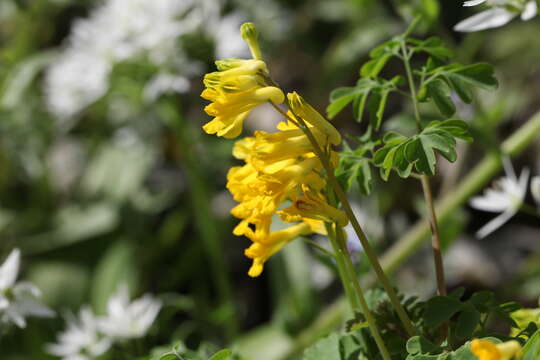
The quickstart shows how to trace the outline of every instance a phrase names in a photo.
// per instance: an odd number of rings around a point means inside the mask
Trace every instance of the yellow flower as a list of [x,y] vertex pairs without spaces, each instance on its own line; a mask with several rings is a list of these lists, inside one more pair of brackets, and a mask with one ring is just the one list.
[[309,124],[313,126],[328,137],[329,142],[334,145],[339,145],[341,142],[341,135],[333,126],[296,92],[286,94],[287,95],[289,107],[291,108],[294,115],[299,117]]
[[266,237],[252,239],[253,243],[250,247],[246,249],[244,253],[249,258],[254,260],[247,274],[252,277],[257,277],[262,273],[264,264],[271,256],[280,250],[291,241],[300,236],[309,234],[313,232],[321,229],[321,224],[314,222],[303,222],[281,230],[269,233]]
[[250,23],[244,23],[241,28],[242,36],[249,46],[253,59],[246,60],[233,58],[216,61],[217,71],[205,75],[203,82],[206,88],[201,94],[203,98],[213,102],[205,108],[206,113],[215,118],[203,126],[205,132],[228,138],[235,138],[241,133],[244,120],[252,109],[259,105],[269,101],[281,104],[284,100],[284,95],[280,88],[268,85],[269,73],[266,65],[262,58],[257,39],[257,31],[254,25]]
[[[320,160],[314,155],[312,146],[303,132],[291,123],[280,123],[276,133],[257,131],[253,137],[247,137],[236,142],[232,152],[236,158],[244,161],[245,165],[231,168],[228,174],[227,187],[232,194],[235,201],[240,203],[231,210],[232,215],[242,220],[232,232],[236,235],[244,235],[253,242],[245,252],[246,256],[254,260],[249,272],[249,276],[257,276],[262,272],[264,262],[296,237],[316,232],[325,233],[324,225],[321,220],[345,223],[342,212],[324,203],[324,198],[321,192],[326,186],[326,182],[321,176],[322,166]],[[317,199],[309,198],[310,205],[317,201],[312,210],[290,216],[286,221],[299,223],[283,230],[271,232],[272,219],[286,200],[300,199],[296,202],[297,206],[310,190],[317,194]],[[314,128],[313,133],[322,143],[326,142],[327,136]]]
[[474,339],[471,343],[471,350],[476,357],[480,360],[509,360],[515,357],[521,356],[522,352],[519,342],[514,340],[506,342],[500,344],[496,344],[490,341],[486,340],[478,339]]
[[266,85],[265,79],[268,74],[265,62],[258,60],[249,60],[231,59],[227,61],[217,62],[218,69],[224,69],[217,72],[206,74],[203,82],[207,88],[200,94],[204,98],[213,102],[205,108],[206,113],[216,118],[203,126],[205,132],[228,138],[235,138],[241,133],[243,121],[252,109],[261,104],[270,101],[281,104],[284,100],[284,93],[276,87]]
[[326,222],[334,222],[342,227],[348,225],[348,219],[346,214],[342,211],[330,206],[324,198],[322,194],[313,191],[306,186],[303,185],[304,195],[293,200],[293,205],[280,211],[279,214],[284,221],[290,222],[299,221],[303,218],[307,218],[319,220]]

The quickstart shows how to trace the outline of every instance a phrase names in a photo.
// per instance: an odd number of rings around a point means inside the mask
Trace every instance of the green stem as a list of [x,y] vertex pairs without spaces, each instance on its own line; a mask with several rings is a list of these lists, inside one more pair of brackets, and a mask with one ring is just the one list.
[[329,257],[330,258],[335,258],[335,254],[332,252],[323,247],[316,242],[310,239],[302,237],[302,240],[311,246],[312,246],[322,253]]
[[[321,148],[311,131],[301,117],[295,116],[298,120],[301,128],[304,132],[313,146],[314,152],[320,160],[327,174],[329,182],[342,205],[343,209],[346,213],[352,226],[358,237],[366,255],[371,263],[374,270],[379,280],[388,294],[389,298],[405,329],[410,336],[416,335],[416,330],[406,312],[400,302],[395,291],[383,270],[371,245],[361,227],[354,213],[346,195],[335,176],[333,168],[328,158]],[[272,106],[279,112],[293,123],[297,123],[296,120],[290,117],[278,106],[271,102]]]
[[366,319],[372,335],[375,341],[383,359],[388,360],[392,359],[380,334],[375,320],[369,308],[364,296],[363,291],[357,278],[357,275],[351,260],[346,244],[342,228],[335,224],[335,231],[338,245],[340,252],[343,256],[345,264],[346,270],[352,280],[352,283],[356,292],[363,314]]
[[[436,214],[434,207],[432,194],[429,177],[426,175],[422,175],[420,179],[427,208],[427,215],[430,225],[432,236],[432,246],[434,263],[437,285],[438,293],[441,297],[447,295],[441,247],[440,235],[438,225]],[[414,82],[410,65],[410,53],[408,52],[404,40],[401,45],[406,72],[413,105],[415,118],[418,130],[418,133],[422,131],[421,117],[416,92],[416,86]]]
[[335,254],[336,264],[337,262],[338,271],[345,293],[350,305],[352,312],[354,313],[361,310],[360,305],[353,289],[352,284],[355,281],[350,277],[345,264],[345,256],[342,252],[338,244],[335,231],[330,223],[325,223],[325,226],[327,233],[329,239]]

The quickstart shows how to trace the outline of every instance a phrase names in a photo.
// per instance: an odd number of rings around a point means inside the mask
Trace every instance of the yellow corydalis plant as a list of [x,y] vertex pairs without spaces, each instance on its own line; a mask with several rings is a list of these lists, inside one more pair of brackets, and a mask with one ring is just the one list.
[[474,339],[471,343],[471,350],[474,355],[480,360],[505,360],[516,359],[522,355],[522,350],[521,346],[518,342],[514,340],[506,342],[500,344],[496,344],[488,340],[478,339]]
[[[254,261],[248,273],[252,278],[262,274],[265,261],[295,238],[313,233],[325,233],[324,221],[337,223],[341,226],[347,223],[347,217],[343,212],[329,205],[324,194],[327,185],[321,162],[314,152],[313,145],[299,125],[299,119],[306,123],[317,142],[336,163],[338,155],[331,150],[331,146],[341,144],[341,137],[335,128],[296,93],[288,94],[289,107],[293,110],[287,114],[289,121],[278,124],[276,132],[255,131],[254,136],[244,138],[236,142],[232,156],[244,161],[244,165],[231,168],[227,177],[227,187],[238,204],[230,212],[242,221],[233,229],[233,234],[249,238],[252,243],[245,251],[245,255]],[[254,107],[264,103],[278,104],[286,100],[282,90],[272,84],[267,67],[262,58],[257,39],[257,30],[253,24],[247,23],[241,26],[241,35],[249,46],[253,60],[231,59],[216,61],[218,71],[205,75],[204,82],[206,88],[200,96],[213,102],[205,108],[206,113],[216,117],[202,128],[208,133],[227,138],[234,138],[240,135],[244,119]],[[272,219],[279,211],[284,221],[297,223],[284,229],[271,231]],[[293,205],[280,211],[286,201],[291,201]]]
[[203,126],[203,130],[209,134],[214,134],[228,138],[235,138],[241,134],[243,122],[252,109],[261,104],[271,101],[275,103],[282,103],[284,99],[284,94],[279,88],[268,85],[269,73],[265,62],[261,60],[260,50],[256,39],[257,33],[253,24],[247,23],[242,26],[242,35],[250,47],[253,59],[228,59],[216,61],[217,72],[213,72],[205,75],[203,82],[206,88],[200,95],[213,103],[204,108],[208,115],[214,116],[214,119]]

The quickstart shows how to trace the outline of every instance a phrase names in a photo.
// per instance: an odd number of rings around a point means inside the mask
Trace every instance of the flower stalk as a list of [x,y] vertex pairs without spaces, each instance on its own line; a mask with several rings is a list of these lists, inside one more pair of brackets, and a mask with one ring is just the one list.
[[[439,296],[446,296],[447,294],[442,256],[440,236],[430,183],[429,177],[426,175],[421,175],[420,179],[427,208],[427,215],[432,235],[432,247],[437,286]],[[402,55],[402,59],[404,63],[409,87],[411,95],[411,100],[413,104],[414,114],[418,131],[420,132],[422,128],[416,89],[411,69],[410,63],[411,53],[407,50],[404,40],[401,45]]]

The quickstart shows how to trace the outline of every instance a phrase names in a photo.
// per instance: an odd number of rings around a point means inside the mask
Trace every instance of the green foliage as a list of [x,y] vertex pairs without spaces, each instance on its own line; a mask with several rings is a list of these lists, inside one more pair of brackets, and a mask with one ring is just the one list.
[[386,181],[392,169],[395,169],[399,175],[404,178],[408,177],[414,168],[419,174],[434,175],[435,173],[436,157],[435,152],[439,153],[449,161],[453,162],[458,158],[455,150],[456,142],[456,138],[462,139],[468,141],[472,140],[468,134],[468,127],[466,123],[460,120],[451,119],[444,121],[434,121],[428,124],[419,134],[409,137],[407,137],[395,132],[390,132],[385,135],[383,139],[384,146],[376,151],[373,159],[375,165],[381,167],[381,175]]
[[336,170],[336,176],[345,189],[350,189],[353,185],[356,182],[361,193],[365,195],[370,194],[372,187],[372,177],[370,160],[367,156],[373,151],[374,143],[368,142],[362,144],[354,150],[351,149],[347,142],[343,141],[343,149],[340,155],[339,164]]
[[532,335],[523,348],[523,354],[522,360],[534,360],[540,358],[540,330],[538,330]]
[[[355,87],[343,87],[333,90],[330,95],[330,103],[326,109],[328,117],[332,119],[345,108],[348,104],[352,102],[353,116],[357,122],[361,122],[367,105],[370,116],[370,127],[377,131],[380,128],[383,118],[389,94],[398,90],[398,85],[403,84],[403,78],[399,75],[390,80],[366,78],[359,79]],[[369,73],[373,74],[377,71],[375,69]]]
[[473,99],[473,89],[476,87],[487,90],[495,90],[498,86],[498,82],[494,75],[494,69],[490,64],[484,63],[480,63],[469,65],[463,65],[455,63],[447,65],[436,66],[434,61],[429,61],[426,66],[422,68],[420,75],[423,81],[421,83],[418,97],[420,101],[427,101],[431,99],[443,115],[447,116],[451,116],[456,112],[456,107],[453,100],[450,96],[450,91],[454,91],[464,103],[471,103]]
[[180,343],[173,345],[171,350],[164,350],[164,347],[155,348],[149,356],[138,359],[141,360],[239,360],[243,359],[239,355],[235,354],[229,349],[216,350],[216,346],[210,344],[204,343],[196,350],[191,350],[186,347],[184,343]]

